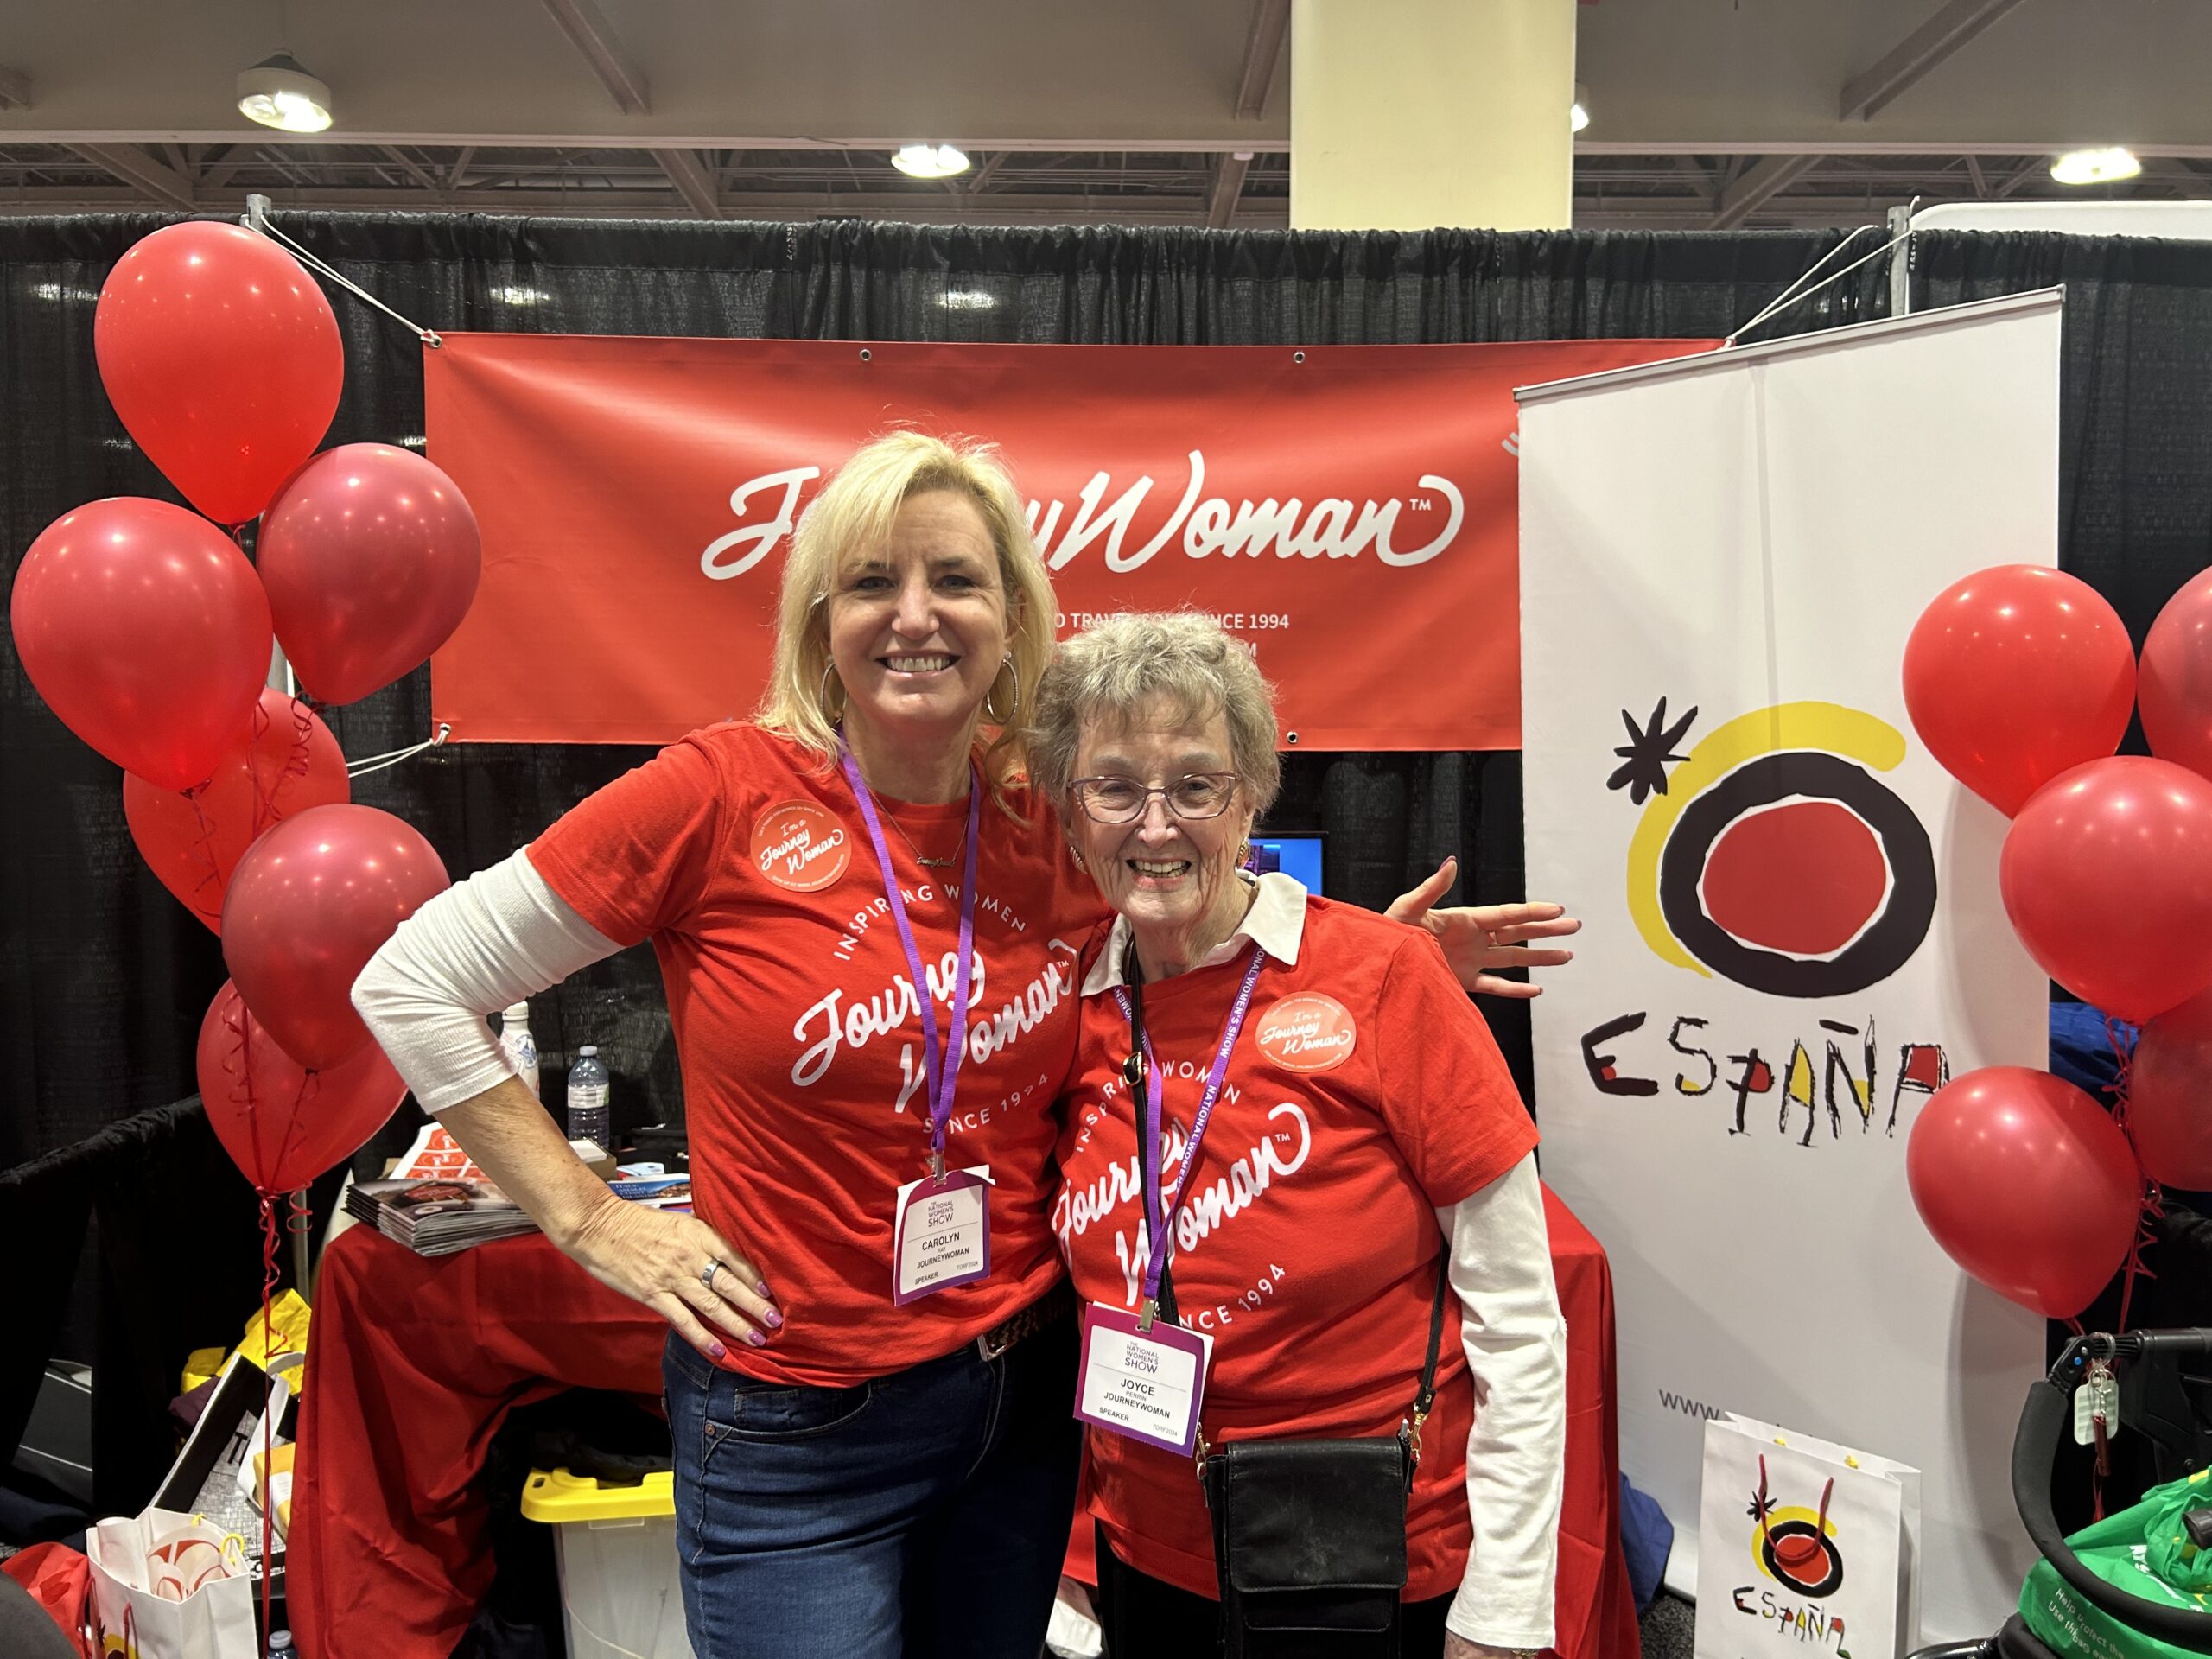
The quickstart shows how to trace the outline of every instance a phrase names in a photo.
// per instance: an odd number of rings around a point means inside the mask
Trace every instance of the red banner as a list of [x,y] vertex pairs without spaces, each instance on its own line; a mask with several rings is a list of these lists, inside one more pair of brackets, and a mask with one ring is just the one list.
[[468,619],[433,659],[433,713],[455,740],[658,743],[753,708],[769,664],[777,584],[792,526],[825,476],[863,440],[895,424],[992,438],[1004,448],[1057,588],[1063,634],[1097,613],[1192,606],[1212,612],[1252,644],[1279,693],[1285,744],[1306,750],[1514,748],[1520,742],[1514,388],[1701,350],[1711,342],[1637,340],[1468,346],[1205,348],[801,342],[450,333],[424,354],[429,451],[473,503],[484,531],[484,579]]

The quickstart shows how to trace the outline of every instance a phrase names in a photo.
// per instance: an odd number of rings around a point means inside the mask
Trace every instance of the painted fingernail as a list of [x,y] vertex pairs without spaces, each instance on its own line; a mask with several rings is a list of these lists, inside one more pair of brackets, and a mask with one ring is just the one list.
[[749,1331],[746,1336],[746,1341],[755,1346],[765,1346],[768,1338],[758,1331]]
[[779,1328],[784,1325],[783,1317],[779,1311],[772,1307],[765,1313],[764,1318],[766,1324],[772,1327]]
[[764,1298],[768,1297],[771,1294],[769,1287],[765,1281],[756,1281],[755,1289],[758,1294]]
[[715,1342],[710,1344],[709,1351],[710,1357],[718,1361],[726,1358],[728,1351],[724,1344],[719,1342]]

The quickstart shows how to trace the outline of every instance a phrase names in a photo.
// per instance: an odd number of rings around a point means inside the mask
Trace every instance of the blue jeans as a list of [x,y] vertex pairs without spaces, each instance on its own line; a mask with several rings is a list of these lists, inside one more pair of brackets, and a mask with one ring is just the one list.
[[700,1659],[1039,1659],[1071,1530],[1082,1431],[1072,1417],[1077,1321],[1064,1316],[988,1362],[972,1343],[938,1359],[851,1388],[791,1387],[720,1371],[671,1335],[662,1368],[675,1455],[677,1532],[689,1637]]

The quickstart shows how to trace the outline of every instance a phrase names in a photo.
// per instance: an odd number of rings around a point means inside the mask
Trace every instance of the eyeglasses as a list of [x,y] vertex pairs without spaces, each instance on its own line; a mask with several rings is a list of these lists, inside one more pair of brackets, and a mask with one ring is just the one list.
[[1219,817],[1228,807],[1236,790],[1236,774],[1224,772],[1186,774],[1161,785],[1147,785],[1123,776],[1104,776],[1076,779],[1071,788],[1077,804],[1090,819],[1101,824],[1117,825],[1131,823],[1143,816],[1153,795],[1160,795],[1173,817],[1185,821],[1202,821]]

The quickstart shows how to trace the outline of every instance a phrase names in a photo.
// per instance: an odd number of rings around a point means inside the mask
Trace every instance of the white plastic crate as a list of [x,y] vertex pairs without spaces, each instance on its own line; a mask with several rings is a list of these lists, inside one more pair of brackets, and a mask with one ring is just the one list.
[[695,1659],[686,1630],[680,1586],[671,1474],[652,1473],[638,1486],[610,1486],[558,1469],[531,1473],[520,1505],[526,1518],[554,1526],[570,1659]]

